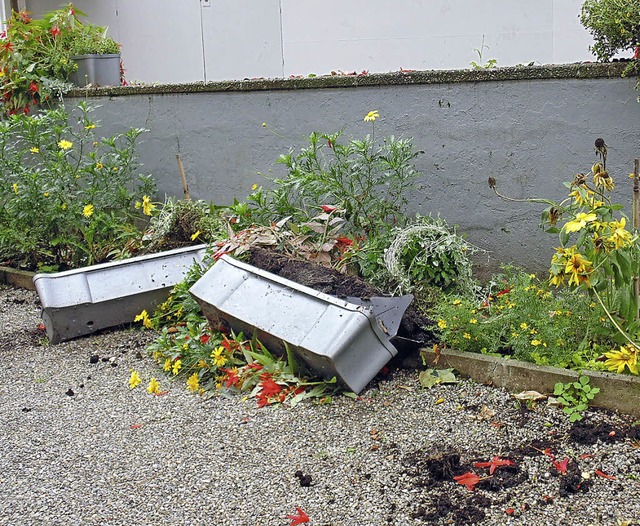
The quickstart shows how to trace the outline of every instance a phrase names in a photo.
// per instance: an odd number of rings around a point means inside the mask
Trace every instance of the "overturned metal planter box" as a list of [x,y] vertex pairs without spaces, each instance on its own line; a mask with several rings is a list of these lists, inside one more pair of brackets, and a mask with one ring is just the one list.
[[167,299],[170,289],[183,279],[194,261],[201,262],[205,256],[206,245],[199,245],[169,251],[57,273],[35,275],[33,281],[42,306],[42,317],[50,342],[56,343],[92,333],[98,330],[131,322],[143,310],[150,312]]
[[358,394],[367,384],[397,352],[369,308],[357,305],[320,292],[228,257],[223,256],[190,290],[213,326],[227,323],[234,331],[256,336],[266,347],[284,352],[286,343],[306,364],[310,370],[325,378],[337,377],[338,381]]

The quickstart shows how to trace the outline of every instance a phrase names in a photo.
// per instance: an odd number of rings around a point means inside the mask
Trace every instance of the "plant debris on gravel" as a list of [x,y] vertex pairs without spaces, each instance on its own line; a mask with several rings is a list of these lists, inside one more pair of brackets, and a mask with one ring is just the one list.
[[[640,434],[632,418],[601,411],[586,411],[583,421],[571,425],[560,410],[540,404],[532,408],[518,405],[508,392],[464,380],[426,390],[420,387],[417,370],[393,369],[376,377],[357,399],[337,396],[330,403],[304,402],[291,409],[285,405],[258,409],[254,401],[220,396],[206,400],[186,390],[184,383],[158,376],[157,366],[144,352],[154,333],[126,327],[51,346],[40,328],[40,305],[34,292],[0,287],[0,525],[202,525],[277,526],[308,521],[313,526],[442,525],[452,524],[565,525],[570,526],[637,524],[640,513]],[[162,388],[161,397],[127,385],[133,369],[146,379],[156,375]]]

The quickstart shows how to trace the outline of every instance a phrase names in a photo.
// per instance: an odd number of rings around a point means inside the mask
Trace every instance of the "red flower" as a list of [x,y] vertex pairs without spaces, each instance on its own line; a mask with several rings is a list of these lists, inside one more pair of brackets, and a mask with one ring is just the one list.
[[320,208],[326,213],[331,213],[337,210],[337,207],[329,205],[320,205]]
[[329,148],[333,148],[333,145],[331,139],[329,139],[327,140],[328,146]]
[[30,92],[35,93],[39,91],[39,87],[37,83],[35,81],[31,81],[30,85],[29,86],[29,91],[32,91]]
[[296,526],[304,523],[308,523],[310,520],[308,515],[300,508],[296,506],[297,515],[290,515],[286,517],[291,520],[290,526]]
[[462,475],[456,476],[455,475],[454,480],[459,484],[465,485],[470,491],[473,491],[475,485],[482,480],[479,476],[471,472],[468,472]]
[[639,59],[640,57],[640,45],[638,45],[635,50],[635,52],[633,58],[634,59]]
[[260,377],[261,382],[258,384],[261,388],[261,394],[264,394],[266,396],[271,396],[279,394],[282,390],[282,386],[274,381],[269,373],[263,373]]
[[25,10],[22,10],[20,13],[20,18],[23,23],[29,23],[31,20],[31,18],[30,18]]
[[563,475],[567,473],[568,461],[569,463],[569,458],[565,458],[564,460],[560,462],[558,461],[552,460],[552,463],[557,470]]
[[204,334],[200,336],[199,339],[202,344],[207,344],[211,337],[209,334]]
[[236,371],[232,369],[222,369],[220,370],[226,374],[226,379],[224,383],[225,387],[228,388],[238,385],[240,379]]
[[489,462],[479,462],[473,463],[474,467],[481,468],[485,468],[489,467],[490,469],[489,473],[492,475],[497,467],[508,466],[515,465],[515,462],[507,459],[502,459],[498,456],[496,456]]
[[13,52],[14,48],[13,49],[13,45],[10,41],[6,40],[0,47],[1,50],[9,52]]
[[23,108],[23,112],[25,115],[29,114],[30,111],[29,104],[25,104],[27,105]]
[[54,25],[50,30],[50,34],[54,37],[55,37],[61,34],[61,32],[57,25]]

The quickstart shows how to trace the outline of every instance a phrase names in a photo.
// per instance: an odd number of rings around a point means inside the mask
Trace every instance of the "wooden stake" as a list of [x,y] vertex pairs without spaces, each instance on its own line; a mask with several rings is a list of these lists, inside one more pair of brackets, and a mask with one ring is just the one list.
[[180,154],[176,154],[176,157],[180,174],[182,181],[183,186],[184,196],[186,200],[190,200],[191,199],[185,174],[182,161],[181,156]]
[[[633,221],[634,235],[637,235],[640,224],[640,186],[639,159],[634,159],[633,188]],[[640,279],[637,274],[633,276],[634,286],[634,294],[636,305],[636,320],[640,320],[640,309],[638,309],[640,302]],[[636,250],[636,273],[637,271],[637,259],[638,255]]]

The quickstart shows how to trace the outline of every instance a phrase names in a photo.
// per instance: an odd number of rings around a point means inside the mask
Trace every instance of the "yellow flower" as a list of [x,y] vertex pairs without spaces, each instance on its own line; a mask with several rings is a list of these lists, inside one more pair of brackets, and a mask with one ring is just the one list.
[[452,304],[456,306],[461,304],[463,302],[459,299],[454,299],[452,303]]
[[577,232],[584,228],[588,223],[596,220],[597,218],[596,214],[592,213],[585,213],[581,212],[576,215],[574,220],[570,221],[565,224],[564,229],[568,232]]
[[67,205],[66,203],[62,203],[61,208],[63,211],[67,209]]
[[541,340],[535,339],[531,341],[531,345],[536,347],[542,344]]
[[198,368],[204,368],[208,367],[208,366],[207,362],[203,359],[199,360],[196,364]]
[[95,124],[90,124],[85,126],[85,129],[89,130],[97,128]]
[[179,359],[173,363],[172,370],[173,375],[177,375],[180,370],[182,366],[182,361]]
[[136,371],[132,371],[131,376],[129,380],[129,385],[130,389],[134,389],[135,388],[141,383],[141,379],[138,372]]
[[96,165],[96,169],[100,170],[101,169],[103,168],[103,164],[99,162]]
[[39,148],[35,147],[31,147],[30,150],[31,153],[35,153],[33,154],[39,153]]
[[157,380],[153,377],[152,377],[147,388],[147,390],[150,394],[154,394],[159,392],[160,390],[160,386]]
[[520,324],[520,328],[524,330],[526,330],[528,327],[527,323],[524,323],[524,322]]
[[142,200],[142,206],[143,214],[149,216],[150,216],[152,211],[155,209],[155,206],[151,201],[149,197],[145,195]]
[[625,226],[626,224],[626,220],[623,216],[620,221],[612,221],[609,226],[613,229],[613,233],[611,235],[607,240],[615,244],[616,249],[622,248],[628,245],[631,241],[632,236],[630,232],[626,230]]
[[150,319],[146,310],[144,310],[134,318],[134,322],[142,321],[143,326],[149,329],[153,328],[153,325]]
[[477,319],[475,318],[471,318],[469,321],[470,324],[477,324]]
[[575,252],[571,254],[567,262],[564,270],[567,275],[569,275],[569,285],[574,284],[578,286],[583,283],[590,287],[589,279],[589,275],[592,271],[592,263],[584,258],[580,253]]
[[605,366],[611,371],[617,371],[617,373],[622,373],[626,365],[631,373],[638,375],[637,362],[638,349],[636,347],[628,346],[622,346],[619,351],[612,351],[608,353],[605,353],[605,357],[609,358],[605,361]]
[[197,391],[199,388],[199,376],[197,372],[194,372],[188,379],[186,383],[187,384],[187,388],[192,391]]
[[251,188],[251,189],[255,191],[258,187],[258,185],[254,183]]
[[213,350],[211,357],[213,359],[213,363],[216,367],[220,367],[224,365],[226,362],[226,357],[223,356],[224,350],[224,349],[221,345]]
[[379,113],[377,110],[373,110],[368,112],[364,119],[365,122],[374,122],[378,117],[379,119]]
[[535,329],[532,329],[528,332],[532,335],[534,335],[538,333],[539,332]]
[[463,336],[463,338],[467,339],[471,339],[471,335],[468,333],[464,333]]
[[46,199],[47,198],[50,196],[50,193],[48,192],[44,192],[43,195]]
[[441,329],[445,329],[447,326],[447,324],[445,320],[441,319],[439,319],[437,323],[438,327]]
[[191,236],[191,240],[193,241],[197,239],[200,235],[201,233],[202,232],[198,230],[193,234]]
[[71,148],[73,145],[73,143],[69,141],[65,140],[60,140],[58,143],[58,147],[63,150],[67,150]]
[[518,338],[519,334],[518,333],[514,331],[514,332],[511,333],[512,337],[514,338]]
[[15,194],[18,194],[19,192],[19,187],[17,183],[13,183],[12,187]]
[[264,121],[262,124],[262,127],[266,127],[267,125],[266,121],[265,123]]
[[89,204],[85,205],[82,212],[85,217],[89,218],[94,212],[94,207],[92,204]]
[[594,174],[594,182],[597,188],[602,188],[609,191],[613,190],[615,186],[613,180],[610,176],[607,171],[601,171]]
[[94,147],[98,146],[98,142],[96,141],[93,142],[93,147]]

